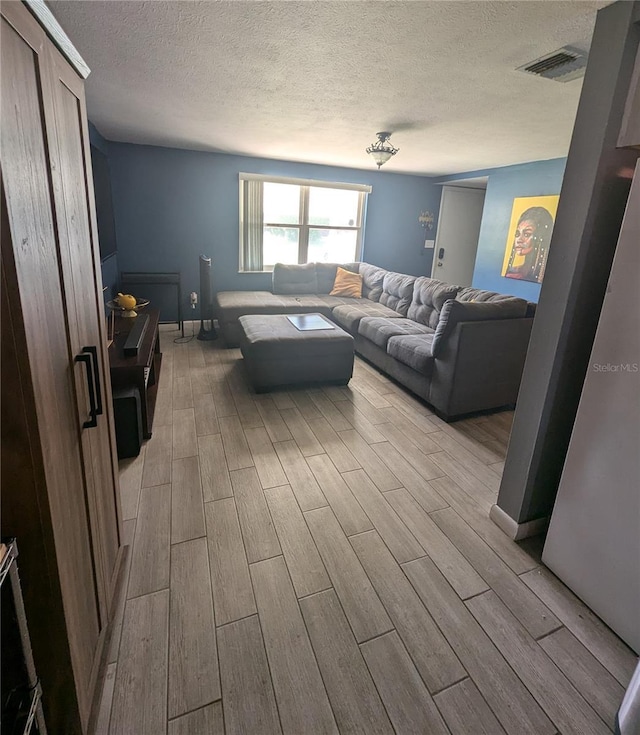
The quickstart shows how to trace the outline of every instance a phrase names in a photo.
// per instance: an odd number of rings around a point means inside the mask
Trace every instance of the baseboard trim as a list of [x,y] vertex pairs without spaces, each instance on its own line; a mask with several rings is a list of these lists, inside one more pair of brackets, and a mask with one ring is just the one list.
[[490,510],[489,517],[507,536],[516,541],[535,536],[544,532],[549,524],[549,518],[545,517],[521,523],[517,522],[513,519],[501,508],[497,504],[493,504]]

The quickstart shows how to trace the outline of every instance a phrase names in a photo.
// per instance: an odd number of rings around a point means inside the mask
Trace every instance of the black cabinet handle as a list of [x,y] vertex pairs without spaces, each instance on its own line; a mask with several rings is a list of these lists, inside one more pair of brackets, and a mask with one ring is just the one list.
[[444,248],[440,248],[438,254],[438,258],[440,259],[444,258],[445,249]]
[[75,361],[84,363],[85,367],[90,403],[90,420],[83,423],[83,428],[92,428],[97,427],[97,417],[93,375],[91,355],[92,354],[83,352],[75,357]]
[[87,346],[82,349],[82,353],[91,353],[93,360],[93,369],[95,393],[96,412],[95,413],[96,417],[103,414],[103,408],[101,390],[100,373],[98,361],[97,346]]

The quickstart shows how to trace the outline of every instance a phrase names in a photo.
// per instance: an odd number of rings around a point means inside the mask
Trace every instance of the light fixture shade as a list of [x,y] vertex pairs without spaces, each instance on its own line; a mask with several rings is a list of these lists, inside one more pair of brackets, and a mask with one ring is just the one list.
[[376,162],[379,167],[388,161],[392,156],[392,152],[385,150],[373,150],[369,152],[373,158]]
[[378,140],[367,148],[366,152],[371,155],[376,162],[378,169],[400,150],[396,148],[389,142],[391,132],[379,132],[376,133]]

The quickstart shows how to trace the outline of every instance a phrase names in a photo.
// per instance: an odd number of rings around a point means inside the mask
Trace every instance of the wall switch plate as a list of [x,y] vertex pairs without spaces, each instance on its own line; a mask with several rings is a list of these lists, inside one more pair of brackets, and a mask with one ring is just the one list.
[[425,240],[425,244],[424,245],[425,249],[434,249],[435,245],[435,240]]

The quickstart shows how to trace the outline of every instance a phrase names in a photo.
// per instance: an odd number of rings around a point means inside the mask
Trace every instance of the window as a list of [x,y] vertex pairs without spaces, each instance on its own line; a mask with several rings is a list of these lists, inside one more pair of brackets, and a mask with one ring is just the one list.
[[351,262],[359,259],[362,248],[362,225],[367,192],[372,191],[370,186],[270,177],[240,173],[240,272],[271,271],[277,262],[292,264],[311,262]]

